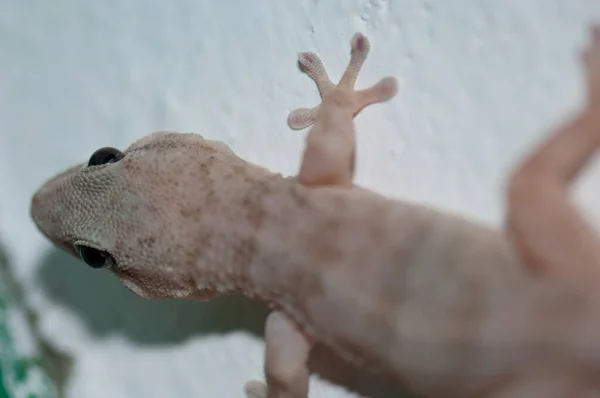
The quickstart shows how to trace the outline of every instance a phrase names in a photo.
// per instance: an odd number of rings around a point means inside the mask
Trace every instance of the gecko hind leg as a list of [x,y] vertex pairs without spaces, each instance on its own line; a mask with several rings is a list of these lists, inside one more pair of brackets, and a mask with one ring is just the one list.
[[584,169],[600,145],[600,26],[595,26],[592,31],[592,41],[582,55],[587,84],[587,104],[580,114],[556,131],[526,158],[511,176],[507,192],[508,200],[507,231],[529,271],[536,276],[549,277],[560,283],[566,283],[578,290],[596,289],[600,280],[600,240],[570,199],[570,185]]
[[249,398],[307,398],[309,386],[309,371],[307,365],[309,355],[312,345],[309,341],[296,327],[293,322],[280,312],[274,311],[268,315],[265,327],[265,338],[266,350],[264,367],[267,383],[256,380],[248,381],[244,387],[246,394]]
[[308,186],[320,185],[353,186],[352,180],[354,175],[356,154],[355,133],[353,119],[365,107],[372,104],[384,102],[394,97],[397,91],[397,80],[392,77],[386,77],[370,87],[360,90],[354,88],[359,73],[368,55],[370,48],[369,40],[358,32],[353,37],[351,43],[351,58],[338,84],[334,85],[325,69],[321,60],[315,53],[307,52],[298,54],[299,60],[309,76],[316,84],[322,99],[320,104],[312,108],[300,108],[292,111],[288,117],[288,124],[293,129],[300,129],[313,125],[307,136],[298,178],[301,183]]

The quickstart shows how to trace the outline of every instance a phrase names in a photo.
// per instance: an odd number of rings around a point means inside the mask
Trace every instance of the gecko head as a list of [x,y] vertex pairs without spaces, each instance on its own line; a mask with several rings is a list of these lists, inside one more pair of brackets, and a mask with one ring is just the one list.
[[157,132],[143,138],[124,151],[108,147],[95,150],[86,163],[76,165],[48,180],[34,195],[31,202],[30,213],[39,230],[58,247],[79,258],[92,268],[110,270],[133,292],[145,298],[190,297],[207,300],[216,294],[198,264],[198,245],[194,242],[202,232],[194,221],[201,212],[202,195],[206,195],[212,165],[234,153],[223,144],[203,139],[200,135]]

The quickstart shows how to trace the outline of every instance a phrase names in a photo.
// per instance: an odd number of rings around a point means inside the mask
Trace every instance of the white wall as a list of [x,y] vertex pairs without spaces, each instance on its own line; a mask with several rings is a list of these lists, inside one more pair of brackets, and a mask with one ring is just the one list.
[[[296,66],[296,51],[318,51],[334,79],[338,78],[349,57],[349,40],[355,31],[363,31],[372,41],[372,51],[357,84],[362,87],[390,74],[399,78],[402,90],[391,103],[366,109],[356,120],[359,134],[358,182],[392,196],[424,201],[489,222],[499,223],[503,209],[502,182],[515,159],[583,100],[577,49],[585,42],[589,22],[600,17],[600,2],[592,0],[511,0],[497,1],[465,0],[441,1],[421,0],[255,1],[222,0],[134,1],[0,0],[0,237],[9,250],[17,276],[25,285],[32,305],[39,311],[41,331],[53,345],[76,359],[66,390],[68,398],[185,397],[239,397],[245,379],[262,376],[262,339],[252,333],[264,314],[246,301],[226,300],[215,304],[146,302],[132,295],[107,273],[95,272],[51,249],[28,218],[30,195],[47,178],[73,163],[84,161],[100,146],[123,147],[151,131],[165,129],[196,132],[228,143],[241,157],[289,175],[297,170],[304,134],[290,131],[285,122],[289,110],[318,103],[316,88]],[[599,178],[589,177],[579,192],[590,210]],[[313,397],[334,397],[340,391],[316,381]]]

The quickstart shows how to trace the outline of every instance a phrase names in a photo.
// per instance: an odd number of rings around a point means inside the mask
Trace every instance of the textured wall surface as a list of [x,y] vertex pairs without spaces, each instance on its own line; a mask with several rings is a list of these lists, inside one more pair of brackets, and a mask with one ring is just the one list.
[[[392,102],[367,109],[356,119],[359,135],[358,181],[365,186],[399,198],[423,201],[498,225],[503,211],[503,183],[512,162],[582,102],[578,50],[586,40],[588,22],[600,18],[600,2],[593,0],[482,1],[478,0],[292,0],[287,1],[129,0],[80,1],[0,0],[0,235],[31,306],[38,312],[40,333],[61,359],[56,375],[68,398],[240,397],[244,380],[262,376],[261,324],[264,317],[263,306],[232,298],[209,303],[147,302],[131,294],[106,272],[95,272],[51,248],[28,217],[30,195],[46,178],[70,165],[87,159],[96,148],[107,145],[121,147],[150,132],[164,129],[199,132],[208,138],[225,140],[241,157],[288,175],[297,170],[304,134],[290,131],[285,122],[289,110],[318,102],[317,90],[296,66],[296,51],[318,51],[334,79],[339,77],[349,57],[349,41],[354,31],[362,31],[372,40],[372,51],[357,84],[362,87],[390,74],[399,78],[402,90]],[[581,184],[578,197],[593,215],[598,174],[591,172]],[[315,379],[313,397],[345,396],[342,390]]]

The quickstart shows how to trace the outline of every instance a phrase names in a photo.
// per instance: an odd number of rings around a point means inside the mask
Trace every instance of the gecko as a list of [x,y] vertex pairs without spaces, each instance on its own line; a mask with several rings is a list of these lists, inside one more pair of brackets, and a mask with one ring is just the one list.
[[220,294],[241,294],[264,302],[272,309],[265,322],[264,381],[248,380],[243,389],[250,398],[308,398],[309,390],[307,359],[317,344],[361,368],[384,375],[418,396],[430,398],[548,398],[587,397],[600,388],[600,240],[569,198],[570,187],[600,146],[600,24],[590,28],[591,41],[581,52],[587,101],[575,115],[554,130],[511,170],[506,187],[506,218],[498,229],[459,215],[414,202],[387,197],[354,184],[356,149],[354,119],[364,107],[392,99],[399,89],[395,77],[384,78],[367,89],[357,90],[354,85],[371,46],[361,32],[352,37],[350,60],[337,86],[332,83],[319,56],[311,52],[298,53],[299,62],[318,88],[322,100],[316,107],[293,110],[287,118],[291,129],[309,128],[297,175],[285,176],[239,158],[226,143],[205,138],[199,134],[161,131],[144,136],[123,151],[108,146],[95,151],[86,162],[74,166],[47,180],[33,195],[29,210],[36,227],[56,246],[77,257],[93,269],[110,271],[129,289],[143,298],[208,300]]

